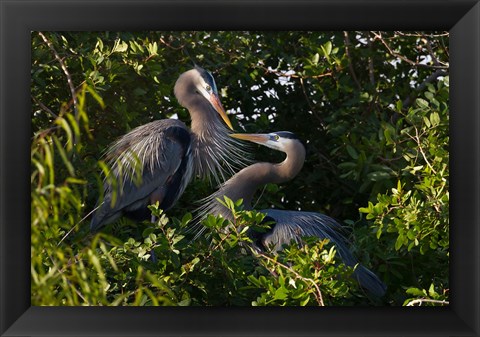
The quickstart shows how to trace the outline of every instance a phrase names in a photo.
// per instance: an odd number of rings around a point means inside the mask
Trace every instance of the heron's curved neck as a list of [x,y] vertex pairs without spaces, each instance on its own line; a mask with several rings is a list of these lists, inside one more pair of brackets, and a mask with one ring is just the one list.
[[221,199],[226,196],[235,201],[241,198],[244,200],[244,206],[247,210],[251,208],[251,202],[254,195],[257,190],[264,185],[270,183],[274,183],[279,184],[293,179],[300,171],[303,166],[305,158],[305,150],[302,143],[293,144],[285,150],[287,157],[281,163],[275,164],[264,162],[254,164],[243,169],[236,174],[223,185],[217,193],[217,197]]

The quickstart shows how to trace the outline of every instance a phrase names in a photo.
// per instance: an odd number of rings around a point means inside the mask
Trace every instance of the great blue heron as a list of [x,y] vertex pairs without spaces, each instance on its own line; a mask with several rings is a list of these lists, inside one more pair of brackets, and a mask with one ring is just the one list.
[[[200,218],[207,214],[220,215],[227,219],[233,220],[232,211],[217,200],[223,200],[225,196],[234,201],[243,199],[244,208],[248,210],[252,208],[251,204],[255,191],[267,183],[282,183],[292,179],[300,172],[305,160],[305,148],[294,134],[286,131],[264,134],[231,134],[230,136],[240,139],[251,141],[285,153],[287,158],[280,163],[274,164],[265,162],[257,163],[244,168],[223,184],[220,189],[206,199],[200,210]],[[264,250],[270,247],[277,251],[281,250],[283,245],[293,242],[301,244],[303,237],[314,236],[322,239],[327,238],[334,244],[339,255],[345,264],[352,267],[357,265],[354,271],[354,275],[362,287],[379,297],[385,293],[386,287],[374,273],[358,263],[349,248],[350,244],[342,233],[344,230],[340,224],[332,218],[323,214],[312,212],[271,209],[266,209],[259,211],[266,215],[264,220],[273,223],[270,229],[266,233],[250,232],[250,236],[254,242],[256,249]]]
[[233,167],[244,164],[245,155],[239,148],[240,142],[228,136],[230,132],[221,121],[221,119],[233,130],[232,126],[220,101],[215,82],[210,72],[197,66],[180,75],[174,86],[174,93],[179,103],[189,111],[191,118],[191,130],[184,123],[175,119],[158,120],[138,127],[120,138],[107,150],[106,155],[109,159],[110,173],[105,180],[103,201],[98,204],[90,225],[92,232],[124,215],[137,220],[149,220],[150,214],[147,205],[159,202],[159,207],[166,210],[172,207],[182,194],[194,174],[203,177],[212,177],[218,182],[225,180],[223,164],[233,173]]

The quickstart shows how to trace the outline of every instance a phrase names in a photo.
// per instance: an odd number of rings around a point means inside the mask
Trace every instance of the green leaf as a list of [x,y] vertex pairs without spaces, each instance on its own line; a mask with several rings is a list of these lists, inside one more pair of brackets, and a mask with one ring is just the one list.
[[401,112],[403,108],[403,102],[400,100],[399,99],[396,103],[396,110],[399,112]]
[[329,56],[331,54],[332,48],[332,43],[329,41],[327,41],[322,47],[323,52],[324,50],[324,55],[327,56]]
[[421,98],[417,98],[415,102],[416,102],[417,106],[422,109],[427,109],[429,107],[429,103],[425,100]]
[[57,148],[57,151],[60,155],[64,164],[68,171],[71,176],[75,176],[75,172],[72,164],[69,159],[68,160],[67,154],[59,140],[58,141],[57,137],[52,137],[53,140]]
[[429,100],[433,99],[434,98],[434,94],[431,92],[428,91],[424,93],[425,97]]
[[424,115],[423,119],[425,124],[428,128],[432,126],[431,125],[430,120],[426,117]]
[[112,50],[112,53],[118,52],[120,53],[125,52],[128,48],[128,44],[122,41],[118,40],[116,40],[114,46]]
[[443,80],[443,82],[448,88],[449,84],[449,76],[445,76]]
[[310,297],[307,296],[305,299],[300,302],[300,306],[306,306],[310,300]]
[[438,113],[436,112],[434,112],[430,114],[430,121],[433,127],[434,127],[440,124],[440,117]]
[[406,291],[406,293],[414,296],[422,297],[427,295],[426,291],[422,289],[414,288],[408,288]]
[[85,86],[87,90],[97,102],[103,109],[105,108],[105,104],[102,98],[90,85],[87,85]]
[[188,224],[191,220],[192,218],[192,214],[190,213],[185,213],[183,217],[182,218],[181,223],[184,225]]
[[347,145],[346,148],[348,153],[352,158],[356,160],[357,158],[358,160],[358,154],[356,150],[350,145]]
[[384,131],[384,135],[387,142],[387,145],[390,145],[395,143],[392,138],[392,135],[394,132],[394,130],[392,134],[392,130],[391,128],[386,128]]
[[405,241],[404,238],[404,237],[399,235],[396,240],[395,245],[394,247],[397,252],[403,245]]
[[289,292],[286,288],[282,286],[283,287],[278,288],[275,292],[274,297],[275,300],[285,300],[287,297]]
[[435,292],[434,285],[433,283],[432,283],[429,288],[428,293],[430,297],[434,297],[438,294]]

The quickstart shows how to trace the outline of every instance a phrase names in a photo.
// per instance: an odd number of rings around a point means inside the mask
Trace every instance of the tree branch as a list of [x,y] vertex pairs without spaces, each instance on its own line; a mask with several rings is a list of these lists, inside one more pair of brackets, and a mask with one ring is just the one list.
[[362,88],[359,82],[353,67],[350,51],[351,41],[350,43],[349,35],[347,31],[344,31],[344,35],[345,51],[348,61],[350,73],[351,73],[352,77],[358,88],[361,91]]
[[413,61],[402,55],[392,50],[392,48],[387,44],[385,40],[382,36],[381,33],[377,33],[373,31],[370,32],[374,35],[374,41],[378,40],[384,45],[387,50],[391,55],[400,59],[413,66],[418,67],[434,68],[439,69],[448,69],[448,65],[432,65],[424,64],[417,62]]
[[448,72],[442,69],[437,69],[436,71],[426,78],[425,79],[417,88],[415,88],[411,95],[408,96],[402,103],[403,107],[407,107],[411,105],[420,92],[421,92],[426,88],[427,84],[431,83],[441,76],[445,76],[448,75]]
[[441,300],[437,300],[421,298],[422,299],[416,299],[409,302],[406,306],[416,306],[414,305],[420,306],[424,303],[434,303],[444,305],[449,305],[449,301]]
[[443,63],[438,59],[433,51],[431,43],[424,34],[421,40],[425,43],[426,47],[427,50],[435,65],[439,66],[440,65],[445,65],[447,64]]
[[262,253],[256,252],[252,249],[252,252],[257,256],[259,256],[293,273],[297,279],[311,283],[315,289],[314,295],[315,295],[317,301],[320,306],[324,306],[324,303],[322,294],[319,287],[313,279],[304,277],[291,268]]
[[373,64],[372,53],[372,40],[371,40],[369,35],[368,32],[365,32],[365,34],[367,41],[367,45],[369,49],[370,53],[369,52],[368,62],[369,80],[375,90],[375,81]]
[[58,114],[57,116],[52,110],[47,107],[41,102],[32,95],[31,94],[31,99],[43,110],[45,111],[53,117],[56,118],[58,118]]
[[408,132],[405,132],[405,134],[415,142],[416,142],[419,150],[428,167],[429,167],[434,174],[437,174],[436,170],[434,169],[428,160],[426,155],[422,147],[419,132],[418,134],[418,130],[414,125],[415,132],[415,136],[410,135]]
[[311,101],[310,100],[308,96],[308,94],[305,87],[304,82],[302,77],[299,78],[303,93],[308,104],[314,116],[319,122],[323,129],[324,127],[324,122],[322,118],[320,117]]
[[[48,39],[42,32],[38,32],[38,33],[43,40],[47,45],[53,53],[56,59],[59,63],[63,71],[67,78],[67,81],[73,101],[75,119],[78,124],[79,121],[78,101],[75,90],[75,87],[73,83],[72,78],[65,64],[53,46],[53,44]],[[77,142],[77,136],[74,136],[74,144],[78,143]]]

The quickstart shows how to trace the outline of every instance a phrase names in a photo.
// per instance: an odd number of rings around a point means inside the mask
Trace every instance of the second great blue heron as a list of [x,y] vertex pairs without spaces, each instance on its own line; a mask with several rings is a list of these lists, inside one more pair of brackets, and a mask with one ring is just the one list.
[[[294,178],[300,171],[304,163],[305,157],[305,147],[292,132],[281,131],[268,134],[230,134],[233,137],[254,142],[282,152],[286,153],[286,158],[282,163],[274,164],[265,162],[257,163],[244,168],[223,184],[219,190],[206,199],[206,203],[202,208],[200,213],[204,215],[208,214],[221,215],[227,219],[233,220],[232,212],[216,199],[224,200],[224,195],[233,201],[243,199],[244,209],[252,209],[251,204],[254,194],[259,187],[268,183],[282,183]],[[259,211],[266,215],[265,220],[273,223],[270,230],[264,233],[251,232],[250,236],[254,242],[256,248],[263,250],[272,246],[276,251],[281,250],[283,245],[293,242],[301,243],[303,237],[314,236],[322,239],[327,238],[334,244],[339,255],[345,264],[352,267],[356,265],[354,274],[360,285],[376,296],[380,297],[384,295],[386,288],[384,284],[373,272],[361,265],[357,265],[358,262],[349,249],[350,243],[342,234],[342,226],[332,218],[320,213],[271,209],[266,209]]]
[[180,75],[174,87],[174,93],[179,103],[189,111],[191,118],[191,130],[184,123],[175,119],[158,120],[138,127],[120,138],[106,151],[111,171],[104,183],[104,198],[98,205],[90,225],[92,232],[124,215],[137,220],[146,220],[151,216],[147,206],[158,202],[161,209],[166,210],[173,206],[183,192],[194,174],[204,177],[212,175],[218,183],[224,179],[224,165],[232,171],[232,166],[243,165],[245,156],[239,148],[240,143],[229,136],[229,131],[222,123],[221,119],[233,130],[232,126],[220,101],[216,85],[212,74],[198,66]]

